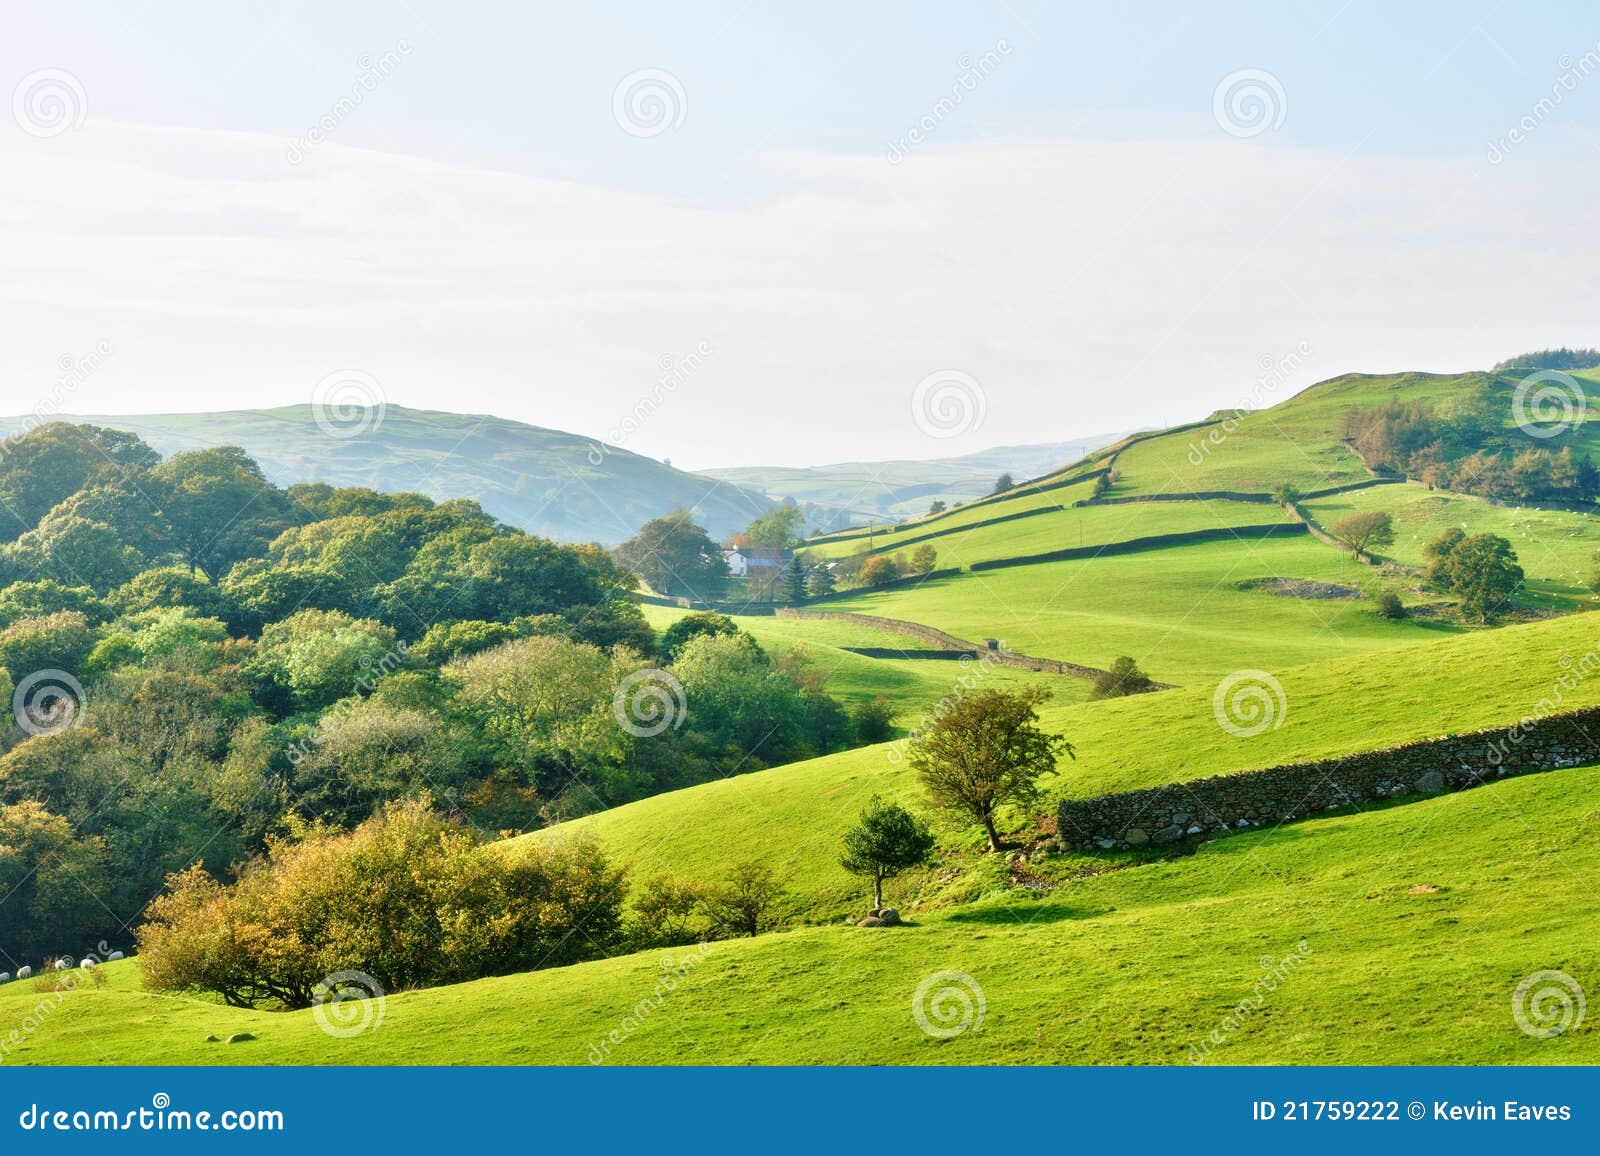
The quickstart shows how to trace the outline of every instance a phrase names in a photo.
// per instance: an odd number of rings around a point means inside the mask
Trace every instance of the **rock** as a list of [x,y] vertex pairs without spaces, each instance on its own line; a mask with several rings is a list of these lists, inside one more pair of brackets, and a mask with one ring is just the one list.
[[870,915],[858,922],[857,926],[864,927],[879,927],[888,926],[882,917]]
[[228,1044],[234,1044],[254,1040],[256,1037],[251,1033],[245,1032],[231,1034],[225,1041]]
[[896,909],[888,908],[884,908],[879,915],[884,926],[897,926],[901,924],[901,918]]
[[1443,791],[1445,785],[1443,773],[1438,771],[1431,771],[1419,777],[1415,784],[1416,791],[1420,793],[1437,793]]
[[1202,833],[1202,827],[1198,825],[1191,825],[1186,829],[1186,834],[1191,835]]
[[1149,836],[1143,829],[1130,829],[1124,833],[1123,839],[1127,844],[1135,846],[1144,844],[1149,841]]
[[220,1042],[217,1036],[213,1034],[208,1034],[205,1038],[204,1042],[211,1043]]
[[1250,826],[1250,820],[1242,818],[1236,822],[1236,827],[1241,828]]
[[1116,845],[1116,841],[1108,838],[1099,838],[1095,840],[1097,846],[1104,850],[1108,850],[1113,849]]
[[1156,831],[1151,840],[1156,843],[1167,843],[1179,840],[1183,837],[1183,829],[1177,826],[1169,826]]

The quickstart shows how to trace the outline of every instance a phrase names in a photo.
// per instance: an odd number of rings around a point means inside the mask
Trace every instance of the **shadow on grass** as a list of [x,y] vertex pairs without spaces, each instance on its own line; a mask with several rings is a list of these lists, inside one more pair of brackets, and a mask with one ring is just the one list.
[[1085,908],[1045,901],[1005,905],[987,904],[981,907],[957,910],[947,916],[948,922],[1000,926],[1047,924],[1090,919],[1111,913],[1115,909],[1110,907]]

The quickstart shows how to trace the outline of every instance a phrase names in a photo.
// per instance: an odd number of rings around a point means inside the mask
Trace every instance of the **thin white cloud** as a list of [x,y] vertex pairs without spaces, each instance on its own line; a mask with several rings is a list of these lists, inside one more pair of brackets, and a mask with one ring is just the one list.
[[[1494,168],[1479,158],[1356,157],[1243,141],[1059,142],[919,153],[893,166],[880,158],[772,152],[752,159],[714,209],[673,190],[641,195],[326,145],[291,166],[279,137],[91,122],[77,132],[0,151],[0,291],[11,326],[0,359],[8,411],[44,394],[58,359],[107,340],[116,353],[71,398],[79,411],[147,411],[297,403],[328,370],[353,365],[376,375],[394,403],[494,413],[592,434],[612,428],[650,388],[660,360],[707,344],[714,352],[629,443],[689,465],[931,455],[1195,416],[1246,397],[1262,360],[1312,348],[1291,389],[1346,371],[1480,366],[1531,342],[1591,340],[1594,212],[1583,195],[1594,152],[1573,151],[1555,183],[1532,155]],[[971,373],[989,395],[985,425],[960,439],[931,442],[910,418],[911,389],[941,368]]]

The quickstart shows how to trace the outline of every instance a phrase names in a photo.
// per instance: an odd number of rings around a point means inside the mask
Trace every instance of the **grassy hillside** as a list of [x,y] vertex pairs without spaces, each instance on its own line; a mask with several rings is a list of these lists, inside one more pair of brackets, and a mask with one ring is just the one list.
[[[844,622],[777,618],[769,616],[734,616],[734,621],[773,655],[786,654],[799,645],[816,666],[827,673],[826,692],[848,706],[885,694],[897,707],[897,724],[907,728],[950,692],[964,672],[961,662],[940,659],[870,658],[841,649],[847,647],[927,649],[927,642]],[[1085,681],[997,666],[986,673],[986,682],[996,686],[1045,685],[1051,687],[1062,702],[1086,699],[1091,685]],[[646,605],[646,618],[659,631],[690,611]]]
[[[13,1059],[33,1063],[642,1063],[1179,1064],[1215,1029],[1225,1038],[1212,1063],[1572,1063],[1600,1061],[1600,1034],[1592,1025],[1551,1039],[1531,1038],[1512,1019],[1509,993],[1529,973],[1556,968],[1590,983],[1600,968],[1589,912],[1589,880],[1600,867],[1599,769],[1592,767],[1509,781],[1452,796],[1222,840],[1194,856],[1076,881],[1039,900],[1002,896],[885,932],[836,926],[713,945],[697,963],[683,948],[388,997],[380,1026],[348,1040],[324,1035],[310,1013],[245,1012],[138,991],[135,962],[109,966],[110,985],[69,994]],[[936,971],[961,971],[968,993],[982,990],[983,1021],[953,1038],[937,1040],[921,1031],[913,1014],[917,987]],[[0,990],[0,1020],[19,1023],[41,997],[16,984]],[[1280,973],[1260,1008],[1222,1024],[1275,965]],[[258,1037],[236,1046],[202,1041],[241,1031]]]
[[[1328,662],[1271,670],[1283,688],[1282,724],[1248,739],[1231,736],[1217,724],[1211,684],[1098,703],[1053,702],[1042,712],[1046,725],[1074,742],[1076,760],[1061,760],[1051,791],[1059,796],[1083,797],[1391,745],[1448,731],[1467,731],[1511,722],[1532,712],[1573,662],[1600,646],[1600,616],[1578,615]],[[831,918],[849,909],[860,889],[836,864],[838,841],[866,800],[876,793],[926,811],[920,788],[891,745],[853,751],[678,791],[589,816],[532,838],[560,837],[576,831],[592,835],[645,875],[668,871],[703,879],[715,877],[733,845],[788,872],[800,912],[811,918]],[[1589,679],[1561,697],[1560,709],[1600,704],[1600,679]],[[945,839],[960,842],[961,832],[945,828]]]
[[[418,491],[436,499],[469,497],[509,524],[561,540],[618,543],[633,535],[644,521],[681,506],[692,510],[716,537],[741,528],[772,502],[731,482],[714,482],[612,446],[599,453],[593,439],[485,415],[465,415],[388,406],[380,424],[348,437],[332,437],[316,423],[311,405],[270,409],[191,414],[116,416],[62,415],[61,419],[135,431],[162,454],[220,445],[241,445],[278,485],[316,481],[394,491]],[[0,431],[24,428],[23,418],[0,418]]]
[[867,590],[833,603],[829,607],[922,622],[966,638],[999,637],[1015,651],[1106,667],[1119,655],[1132,655],[1153,679],[1173,683],[1204,681],[1245,666],[1274,668],[1425,640],[1456,628],[1413,621],[1394,623],[1376,618],[1370,598],[1356,600],[1289,597],[1239,586],[1251,580],[1279,577],[1348,585],[1372,593],[1384,580],[1369,567],[1354,565],[1343,552],[1308,537],[1274,540],[1208,542],[1117,556],[1048,563],[934,580],[916,587]]

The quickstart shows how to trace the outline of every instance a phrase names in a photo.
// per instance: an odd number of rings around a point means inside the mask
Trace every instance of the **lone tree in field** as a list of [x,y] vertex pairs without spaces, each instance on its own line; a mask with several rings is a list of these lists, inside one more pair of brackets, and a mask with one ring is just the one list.
[[1002,849],[995,823],[997,809],[1006,804],[1029,808],[1039,803],[1038,779],[1055,768],[1057,755],[1063,752],[1075,758],[1072,745],[1062,737],[1048,734],[1038,727],[1037,707],[1052,695],[1039,687],[1019,691],[987,690],[958,699],[910,743],[908,760],[936,805],[964,821],[976,821],[984,827],[992,852]]
[[1004,493],[1014,488],[1016,483],[1011,473],[1005,472],[1000,475],[996,481],[992,490],[992,494],[999,494]]
[[1152,681],[1138,666],[1135,660],[1128,656],[1120,656],[1113,663],[1110,670],[1097,675],[1094,680],[1090,698],[1096,700],[1143,693],[1152,689]]
[[840,864],[848,872],[871,879],[874,891],[874,910],[883,908],[883,887],[884,881],[928,860],[935,840],[927,825],[899,805],[885,802],[874,796],[854,827],[846,833]]
[[1487,623],[1522,584],[1525,576],[1511,542],[1495,534],[1481,533],[1466,537],[1452,548],[1443,561],[1444,574],[1451,592],[1460,599],[1463,613]]
[[1388,512],[1371,511],[1353,515],[1331,526],[1331,533],[1351,548],[1358,560],[1368,555],[1372,549],[1392,544],[1395,539],[1392,517]]
[[703,904],[714,932],[720,936],[755,936],[775,924],[773,909],[784,896],[783,882],[771,868],[762,863],[752,860],[736,863],[729,868],[722,881],[711,889]]

